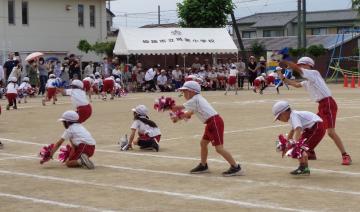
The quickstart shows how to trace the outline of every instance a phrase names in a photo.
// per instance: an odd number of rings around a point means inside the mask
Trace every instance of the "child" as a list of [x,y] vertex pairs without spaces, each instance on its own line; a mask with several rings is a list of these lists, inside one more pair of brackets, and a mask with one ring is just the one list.
[[[131,128],[131,134],[129,138],[129,143],[127,149],[132,147],[132,145],[139,145],[141,150],[142,149],[149,149],[153,150],[157,152],[159,151],[159,144],[161,136],[161,134],[160,130],[156,124],[156,123],[149,119],[148,114],[148,110],[145,105],[139,105],[132,109],[134,117],[134,121],[130,128]],[[139,138],[135,139],[134,140],[136,131],[138,131]]]
[[116,81],[115,86],[115,94],[117,97],[121,97],[122,93],[121,79],[119,78],[118,78],[114,81]]
[[291,79],[292,75],[292,72],[287,69],[285,69],[285,72],[281,67],[277,66],[279,67],[276,67],[276,73],[274,72],[275,81],[274,81],[277,92],[279,95],[279,87],[283,86],[284,85],[286,86],[289,91],[289,88],[287,84],[282,81],[277,73],[280,72],[284,72],[284,74],[287,79]]
[[27,96],[30,95],[35,92],[31,85],[29,83],[29,79],[28,77],[24,77],[21,84],[20,85],[18,89],[19,98],[18,103],[21,103],[21,101],[24,97],[24,103],[27,103]]
[[103,84],[103,80],[102,80],[100,75],[99,72],[96,72],[95,75],[94,83],[92,88],[94,93],[99,96],[97,97],[100,98],[100,91],[102,90]]
[[227,176],[242,175],[243,171],[241,168],[240,164],[236,163],[236,162],[228,151],[224,149],[223,145],[224,123],[221,117],[214,109],[204,97],[202,97],[200,93],[201,91],[200,85],[194,81],[189,81],[184,83],[183,87],[179,89],[182,91],[187,102],[183,105],[173,106],[172,111],[187,110],[179,117],[172,118],[174,122],[180,119],[189,119],[194,114],[206,125],[204,134],[200,143],[201,147],[201,163],[197,167],[193,168],[190,172],[194,174],[208,172],[207,158],[208,152],[208,145],[210,142],[214,146],[216,150],[231,166],[227,171],[223,172],[223,176]]
[[111,100],[115,99],[114,98],[114,91],[115,81],[113,76],[109,77],[108,77],[104,79],[103,83],[103,87],[102,92],[103,100],[106,100],[107,98],[107,93],[110,93],[111,95],[110,101]]
[[261,76],[256,77],[253,83],[253,90],[256,94],[257,92],[258,89],[261,95],[264,87],[265,87],[266,83],[266,74],[264,73],[260,75]]
[[[320,117],[313,113],[305,111],[299,111],[291,110],[290,105],[285,101],[278,101],[273,105],[272,112],[275,117],[274,121],[279,120],[283,122],[290,122],[291,128],[290,132],[288,133],[287,140],[292,140],[300,149],[301,155],[298,155],[300,166],[289,174],[296,175],[310,175],[310,170],[308,167],[308,156],[307,151],[313,151],[314,149],[322,139],[324,136],[326,131],[324,127],[324,123]],[[292,150],[295,151],[295,149]]]
[[47,105],[46,104],[46,101],[51,101],[49,100],[53,99],[53,104],[56,104],[56,99],[57,101],[56,95],[57,89],[56,84],[57,86],[56,76],[54,74],[50,74],[47,82],[45,88],[46,86],[46,95],[42,101],[43,106]]
[[63,122],[63,125],[66,129],[60,139],[55,145],[50,154],[51,159],[57,150],[62,144],[65,140],[69,140],[71,146],[70,153],[68,158],[65,162],[66,166],[70,168],[73,167],[78,167],[85,166],[89,169],[94,169],[94,164],[89,158],[94,154],[96,142],[88,131],[78,122],[79,116],[75,111],[65,111],[59,121]]
[[17,78],[15,77],[9,77],[8,82],[7,88],[6,91],[6,97],[8,101],[8,105],[6,106],[6,110],[9,110],[12,105],[13,107],[13,109],[17,109],[16,100],[18,91]]
[[229,71],[228,81],[226,91],[224,94],[227,95],[227,93],[231,87],[235,87],[235,95],[237,95],[238,88],[237,83],[238,71],[236,67],[237,66],[233,64],[232,66],[231,64],[231,67]]
[[[304,87],[309,93],[311,97],[314,101],[319,103],[318,110],[318,115],[323,119],[324,123],[326,129],[328,134],[335,143],[342,155],[342,165],[350,165],[352,162],[350,155],[346,152],[343,144],[341,139],[338,135],[335,130],[335,126],[337,110],[337,106],[336,102],[332,97],[331,91],[327,86],[324,80],[318,71],[313,69],[315,64],[315,63],[311,58],[307,57],[303,57],[298,60],[297,64],[289,61],[282,61],[280,65],[283,66],[287,66],[294,71],[299,73],[303,78],[307,79],[306,81],[298,82],[288,79],[280,72],[277,72],[281,78],[283,82],[293,86],[297,88]],[[310,152],[309,158],[316,160],[316,156],[315,152]]]
[[83,80],[84,90],[88,96],[90,101],[91,101],[91,95],[92,93],[91,88],[92,88],[94,84],[94,80],[95,76],[92,74],[89,76],[84,78]]
[[73,80],[71,83],[71,89],[67,89],[65,92],[66,94],[71,96],[71,100],[73,105],[76,109],[76,111],[79,115],[79,119],[78,122],[81,123],[85,122],[91,115],[92,113],[92,108],[86,96],[86,94],[83,89],[83,85],[82,81],[78,80]]

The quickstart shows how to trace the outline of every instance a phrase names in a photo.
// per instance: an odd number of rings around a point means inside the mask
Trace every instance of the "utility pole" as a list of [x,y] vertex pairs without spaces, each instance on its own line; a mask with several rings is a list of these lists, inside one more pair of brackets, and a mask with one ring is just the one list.
[[301,17],[301,7],[302,3],[300,2],[303,0],[296,0],[298,1],[297,20],[297,32],[298,40],[298,44],[297,46],[299,50],[302,46],[302,42],[301,35],[302,37],[301,29],[302,31],[301,22],[302,22]]
[[302,39],[303,39],[302,42],[302,47],[305,48],[307,47],[306,29],[306,0],[302,0],[302,8],[303,6],[302,11],[302,34],[303,32]]
[[160,25],[160,5],[158,5],[158,25]]
[[231,13],[232,25],[235,32],[237,38],[238,44],[240,48],[242,60],[245,64],[247,70],[248,67],[247,66],[247,61],[245,49],[243,44],[242,39],[240,35],[239,30],[237,26],[235,17],[234,12],[233,10]]

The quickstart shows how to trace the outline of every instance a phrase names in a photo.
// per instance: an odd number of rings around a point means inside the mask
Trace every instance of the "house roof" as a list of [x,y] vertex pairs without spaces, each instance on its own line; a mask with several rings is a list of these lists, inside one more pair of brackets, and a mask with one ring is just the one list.
[[108,13],[113,17],[117,16],[110,10],[111,9],[106,8],[106,12]]
[[176,23],[168,23],[166,24],[150,24],[139,27],[140,28],[177,28],[180,26]]
[[[236,20],[237,24],[253,24],[249,27],[255,27],[259,28],[268,27],[275,27],[284,26],[290,22],[297,23],[297,11],[286,11],[282,12],[276,12],[260,13],[256,13],[252,15],[238,19]],[[307,23],[316,22],[341,21],[357,20],[359,19],[357,11],[350,9],[344,10],[337,10],[319,11],[307,12]]]
[[[296,36],[291,36],[287,37],[277,37],[261,38],[243,39],[244,46],[247,50],[251,47],[252,43],[256,41],[263,44],[266,48],[266,49],[270,51],[283,49],[285,47],[293,48],[297,48],[297,41],[298,41]],[[338,35],[334,35],[312,36],[307,36],[307,46],[315,45],[319,45],[320,44],[324,46],[324,48],[330,50],[342,44],[342,34]],[[358,39],[360,36],[360,34],[344,34],[344,41],[343,43],[346,43],[354,39]],[[234,39],[235,44],[238,45],[237,43],[237,39]]]

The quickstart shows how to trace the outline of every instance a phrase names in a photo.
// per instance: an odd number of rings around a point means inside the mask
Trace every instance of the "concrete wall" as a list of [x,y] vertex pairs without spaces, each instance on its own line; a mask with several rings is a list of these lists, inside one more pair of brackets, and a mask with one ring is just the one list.
[[[105,0],[28,0],[29,14],[29,25],[22,25],[21,6],[22,0],[15,0],[15,9],[16,25],[8,25],[8,19],[7,0],[0,0],[0,48],[2,52],[9,51],[17,51],[22,53],[26,53],[36,51],[40,51],[58,54],[73,53],[79,55],[83,55],[83,53],[79,52],[76,47],[80,39],[85,39],[92,43],[96,41],[102,41],[106,39],[106,21]],[[84,27],[78,27],[78,4],[84,4]],[[94,5],[96,10],[95,15],[96,20],[95,27],[90,27],[89,5]],[[83,60],[97,60],[101,58],[94,54],[84,55]],[[67,5],[72,6],[71,10],[66,10]]]

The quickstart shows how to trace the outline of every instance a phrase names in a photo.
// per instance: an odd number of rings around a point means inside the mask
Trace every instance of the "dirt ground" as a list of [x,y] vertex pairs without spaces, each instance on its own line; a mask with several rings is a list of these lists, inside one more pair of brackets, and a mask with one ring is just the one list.
[[[360,89],[345,89],[338,85],[330,85],[339,107],[337,123],[337,130],[353,160],[353,166],[342,166],[340,153],[330,138],[326,136],[316,149],[318,160],[310,161],[311,175],[307,177],[294,177],[288,173],[298,166],[295,160],[281,157],[275,150],[275,141],[278,134],[287,132],[289,128],[288,124],[272,121],[271,107],[276,100],[285,99],[297,110],[317,111],[317,104],[310,101],[308,94],[302,89],[281,90],[281,95],[277,95],[273,89],[268,89],[263,96],[247,90],[242,91],[236,96],[232,92],[227,97],[221,92],[203,92],[203,94],[221,115],[225,123],[225,148],[229,150],[246,171],[246,175],[226,178],[221,176],[221,172],[228,168],[228,164],[210,146],[208,163],[211,173],[199,175],[190,175],[188,171],[199,163],[199,141],[203,132],[204,125],[195,117],[187,122],[172,124],[167,113],[159,113],[151,109],[155,98],[160,97],[160,93],[148,93],[130,94],[123,98],[105,102],[96,98],[93,102],[93,116],[84,124],[97,141],[95,156],[92,158],[96,166],[94,170],[67,168],[55,159],[41,166],[37,154],[42,146],[57,141],[63,132],[63,125],[56,121],[65,110],[72,109],[69,97],[60,97],[57,105],[41,106],[41,98],[31,98],[29,103],[20,105],[18,110],[5,111],[6,101],[1,101],[3,111],[0,117],[0,139],[4,144],[4,149],[0,150],[0,211],[180,211],[347,211],[359,211],[360,189],[360,127]],[[146,104],[150,109],[150,116],[160,127],[162,134],[160,152],[140,151],[137,147],[134,151],[120,152],[117,143],[122,135],[128,133],[132,120],[132,114],[129,110],[138,104]],[[175,93],[168,93],[180,103],[185,101]]]

